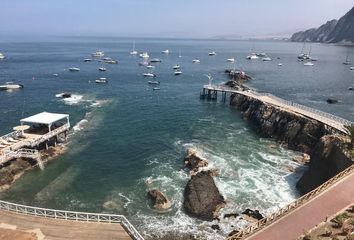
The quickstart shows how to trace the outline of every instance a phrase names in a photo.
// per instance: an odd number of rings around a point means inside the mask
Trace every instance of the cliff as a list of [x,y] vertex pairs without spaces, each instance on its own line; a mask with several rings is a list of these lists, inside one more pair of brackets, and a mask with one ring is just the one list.
[[312,42],[335,43],[354,43],[354,6],[350,11],[338,20],[333,20],[329,21],[318,28],[313,28],[305,31],[301,31],[293,34],[290,40],[300,42]]

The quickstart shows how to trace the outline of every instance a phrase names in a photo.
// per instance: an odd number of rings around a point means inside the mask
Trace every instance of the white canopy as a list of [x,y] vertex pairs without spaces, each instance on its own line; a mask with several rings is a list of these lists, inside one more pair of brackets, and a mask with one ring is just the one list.
[[69,119],[69,115],[67,114],[61,114],[55,113],[44,112],[37,114],[20,120],[21,123],[25,122],[28,123],[34,123],[50,125],[55,122],[56,122],[65,118]]

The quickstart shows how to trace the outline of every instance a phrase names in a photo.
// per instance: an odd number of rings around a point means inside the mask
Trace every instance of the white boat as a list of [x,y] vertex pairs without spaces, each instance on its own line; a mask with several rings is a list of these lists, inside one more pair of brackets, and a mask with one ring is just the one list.
[[2,53],[0,53],[0,60],[1,60],[5,59],[5,55]]
[[181,75],[182,73],[183,72],[179,69],[174,71],[174,75]]
[[60,74],[54,73],[53,76],[58,77],[59,75]]
[[145,52],[140,54],[139,53],[139,57],[144,58],[149,58],[149,56],[147,52]]
[[253,60],[258,59],[260,58],[254,53],[250,54],[252,55],[247,56],[248,61],[249,60]]
[[161,83],[158,81],[148,81],[148,84],[154,85],[158,85]]
[[94,81],[97,83],[108,83],[108,80],[106,78],[102,77],[103,78],[100,78]]
[[256,53],[256,56],[261,57],[267,57],[267,54],[263,52],[264,53]]
[[98,70],[101,71],[105,71],[108,70],[104,67],[99,67]]
[[69,98],[73,95],[72,94],[67,92],[63,92],[63,93],[56,94],[55,96],[58,98]]
[[314,64],[310,61],[308,62],[307,62],[303,65],[306,66],[314,66]]
[[154,87],[153,90],[155,91],[156,90],[160,90],[160,88],[158,87]]
[[195,63],[200,63],[200,60],[198,59],[193,59],[192,62]]
[[75,67],[71,67],[70,69],[69,67],[69,71],[73,72],[77,72],[80,71],[80,68]]
[[160,59],[156,58],[150,60],[151,63],[155,63],[162,62]]
[[156,77],[156,75],[152,73],[144,73],[143,76],[146,77]]
[[210,52],[207,54],[210,56],[215,56],[216,54],[216,52],[214,51]]
[[149,69],[154,69],[156,67],[152,65],[147,65],[146,68]]
[[150,64],[146,61],[142,61],[144,62],[139,62],[138,65],[141,66],[147,66]]
[[135,41],[133,41],[133,49],[130,53],[130,55],[137,55],[138,53],[135,49]]
[[24,87],[24,86],[20,84],[16,84],[13,82],[7,82],[3,85],[0,85],[0,90],[11,90],[20,89]]
[[282,63],[278,63],[278,66],[282,66],[283,64]]
[[84,62],[90,62],[94,59],[92,59],[86,58],[88,59],[84,59]]
[[168,49],[164,50],[161,52],[164,54],[169,54],[170,53]]
[[104,57],[104,52],[102,51],[98,51],[91,54],[93,55],[91,56],[96,57]]
[[174,70],[180,69],[180,65],[178,64],[174,66],[173,67]]
[[349,68],[351,69],[349,70],[354,70],[354,66],[353,66]]
[[235,62],[235,59],[234,58],[230,58],[225,61],[229,62]]
[[262,58],[262,61],[271,61],[273,60],[269,57],[266,57]]
[[106,60],[105,63],[110,64],[118,64],[118,61],[114,60]]

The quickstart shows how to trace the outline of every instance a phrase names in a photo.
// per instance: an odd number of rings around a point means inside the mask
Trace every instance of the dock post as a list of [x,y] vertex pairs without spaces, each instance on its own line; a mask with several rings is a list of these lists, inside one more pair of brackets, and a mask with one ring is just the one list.
[[211,98],[211,91],[212,90],[208,89],[208,95],[207,99],[210,100]]

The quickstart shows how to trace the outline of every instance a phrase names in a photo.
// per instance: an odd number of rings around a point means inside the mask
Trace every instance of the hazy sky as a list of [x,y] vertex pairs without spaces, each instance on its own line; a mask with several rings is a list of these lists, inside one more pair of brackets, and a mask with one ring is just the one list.
[[173,0],[43,0],[0,0],[0,35],[7,35],[86,35],[166,37],[208,37],[228,35],[257,36],[290,34],[295,31],[318,26],[330,19],[341,17],[354,6],[353,0]]

